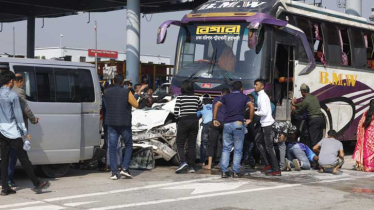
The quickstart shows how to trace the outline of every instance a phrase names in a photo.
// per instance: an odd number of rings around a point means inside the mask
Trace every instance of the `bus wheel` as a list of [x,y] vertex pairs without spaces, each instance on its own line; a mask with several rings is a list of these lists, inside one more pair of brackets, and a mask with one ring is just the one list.
[[70,164],[52,164],[50,165],[44,165],[40,166],[40,170],[45,177],[52,178],[58,178],[64,176],[68,171],[70,167]]

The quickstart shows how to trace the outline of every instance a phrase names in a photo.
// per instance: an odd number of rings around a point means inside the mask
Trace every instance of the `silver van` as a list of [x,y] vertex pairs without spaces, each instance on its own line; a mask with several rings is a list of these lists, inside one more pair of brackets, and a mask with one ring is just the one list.
[[40,118],[39,123],[36,125],[29,123],[28,128],[29,132],[32,136],[31,145],[31,149],[28,154],[33,165],[39,165],[42,172],[49,177],[61,177],[67,172],[71,163],[77,163],[81,161],[92,159],[95,151],[100,145],[101,138],[99,133],[99,129],[101,98],[101,92],[97,74],[94,65],[85,63],[30,59],[4,58],[0,58],[0,69],[6,69],[7,68],[13,72],[22,74],[25,79],[25,84],[24,88],[30,109],[32,110],[36,117]]

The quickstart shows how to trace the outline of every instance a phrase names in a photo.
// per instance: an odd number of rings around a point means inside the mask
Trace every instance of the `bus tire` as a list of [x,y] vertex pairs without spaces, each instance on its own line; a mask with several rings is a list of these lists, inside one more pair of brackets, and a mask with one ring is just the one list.
[[40,170],[42,174],[43,175],[48,178],[57,178],[62,177],[67,173],[69,169],[71,164],[52,164],[48,165],[44,165],[40,166]]

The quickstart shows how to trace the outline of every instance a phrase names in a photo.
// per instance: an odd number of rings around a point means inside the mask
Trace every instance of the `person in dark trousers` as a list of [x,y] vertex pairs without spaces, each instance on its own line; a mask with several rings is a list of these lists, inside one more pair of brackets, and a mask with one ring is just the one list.
[[[237,81],[232,84],[233,90],[230,94],[223,96],[220,101],[216,103],[214,107],[213,118],[213,122],[216,127],[218,127],[221,125],[217,118],[218,111],[221,105],[225,105],[226,109],[224,122],[223,137],[223,147],[221,159],[221,164],[222,178],[226,178],[230,177],[230,172],[228,168],[230,160],[230,155],[232,147],[234,146],[234,153],[232,173],[232,178],[239,178],[243,175],[240,174],[241,163],[243,151],[243,146],[246,128],[245,129],[245,124],[251,123],[253,116],[254,107],[250,100],[246,95],[242,93],[243,90],[241,81]],[[249,120],[245,120],[245,111],[247,106],[251,110]]]
[[[195,173],[194,167],[196,156],[196,141],[198,133],[199,125],[199,120],[197,116],[197,112],[202,109],[202,102],[199,97],[194,95],[194,90],[192,82],[186,80],[182,82],[181,89],[181,95],[177,97],[174,112],[174,114],[178,122],[177,129],[177,138],[176,136],[177,152],[180,160],[180,164],[175,173],[180,173],[184,171],[188,168],[190,173]],[[187,159],[185,153],[185,143],[187,140],[188,152]]]
[[203,121],[202,124],[201,140],[200,149],[200,165],[204,166],[206,161],[206,154],[207,144],[209,137],[209,131],[212,120],[213,113],[212,102],[212,101],[209,95],[204,95],[203,98],[203,109],[199,111],[198,112],[197,114],[199,118],[201,117]]
[[295,97],[292,101],[292,112],[297,115],[302,115],[306,110],[307,114],[307,120],[308,130],[310,141],[311,147],[314,147],[323,137],[323,131],[325,126],[325,122],[322,113],[319,101],[317,97],[310,94],[310,89],[308,85],[304,84],[303,83],[300,87],[301,94],[305,98],[301,101],[303,102],[296,103]]
[[[255,133],[255,116],[253,120],[250,124],[246,125],[247,131],[248,131],[245,136],[244,146],[243,151],[243,162],[245,165],[249,165],[253,168],[255,168],[256,163],[254,157],[254,151],[255,143],[254,145]],[[247,95],[253,104],[254,107],[254,99],[253,95],[249,94]],[[246,110],[246,116],[245,114],[246,119],[249,119],[250,113],[251,110],[249,109]]]
[[[225,116],[225,114],[226,110],[225,105],[221,105],[218,111],[216,120],[217,118],[218,122],[219,120],[220,126],[217,127],[213,125],[213,123],[210,124],[209,132],[209,136],[207,144],[206,156],[208,157],[208,164],[203,167],[204,169],[211,170],[213,165],[214,161],[213,161],[216,156],[217,148],[217,144],[220,137],[222,138],[223,131],[223,127]],[[223,96],[229,94],[231,90],[227,88],[223,88],[222,91],[221,96],[217,97],[214,98],[212,106],[213,107],[220,101]],[[213,109],[212,112],[213,114]]]
[[[257,146],[261,145],[265,145],[265,151],[260,152],[265,163],[266,164],[262,172],[265,172],[265,175],[270,176],[281,176],[281,172],[274,149],[274,144],[273,140],[275,135],[272,127],[275,121],[272,116],[272,111],[269,96],[265,93],[264,89],[266,82],[262,79],[256,79],[254,85],[255,91],[258,93],[257,108],[255,115],[262,117],[260,118],[261,129],[257,129],[256,140]],[[271,165],[267,165],[268,164],[269,161]]]
[[[28,105],[26,97],[25,91],[22,89],[25,84],[25,80],[23,76],[20,74],[16,74],[16,78],[15,81],[14,86],[11,90],[16,93],[19,98],[23,116],[24,122],[27,129],[28,129],[28,121],[29,119],[32,124],[36,124],[39,122],[39,118],[35,117]],[[10,187],[17,187],[13,179],[14,175],[15,168],[16,166],[17,160],[14,149],[10,148],[10,156],[8,174],[9,172],[8,179],[8,183]]]
[[[114,78],[115,86],[106,90],[104,97],[104,99],[106,110],[105,121],[105,125],[108,125],[109,143],[109,147],[110,165],[112,173],[111,179],[115,180],[119,179],[122,175],[129,178],[132,178],[129,168],[132,152],[133,143],[132,140],[132,131],[131,127],[132,115],[132,107],[138,108],[138,103],[133,95],[129,89],[123,88],[123,76],[117,74]],[[122,169],[119,173],[117,162],[117,152],[118,140],[121,135],[124,139],[125,147],[125,154],[123,158]]]
[[0,75],[0,83],[3,84],[0,90],[0,137],[1,159],[1,178],[2,186],[1,195],[3,196],[17,193],[8,186],[8,178],[9,156],[10,148],[14,149],[16,156],[25,170],[34,185],[34,191],[39,193],[42,189],[47,189],[51,184],[47,181],[41,181],[36,176],[32,164],[29,159],[27,153],[23,148],[24,143],[22,138],[27,138],[31,140],[31,135],[29,135],[23,119],[22,109],[17,94],[11,90],[14,86],[15,74],[10,71],[3,71]]

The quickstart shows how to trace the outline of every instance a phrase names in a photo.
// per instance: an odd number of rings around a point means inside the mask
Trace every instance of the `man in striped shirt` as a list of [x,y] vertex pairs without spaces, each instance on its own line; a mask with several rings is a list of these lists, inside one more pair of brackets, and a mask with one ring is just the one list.
[[[189,173],[194,173],[195,171],[194,167],[196,155],[196,139],[198,134],[199,126],[199,120],[197,116],[197,112],[202,109],[202,102],[199,97],[194,95],[194,90],[192,82],[185,80],[181,86],[181,90],[182,94],[177,97],[175,106],[174,113],[178,123],[177,128],[177,138],[176,136],[177,151],[180,161],[180,165],[176,171],[176,173],[180,173],[189,168]],[[188,150],[188,154],[186,159],[184,148],[187,139]]]

